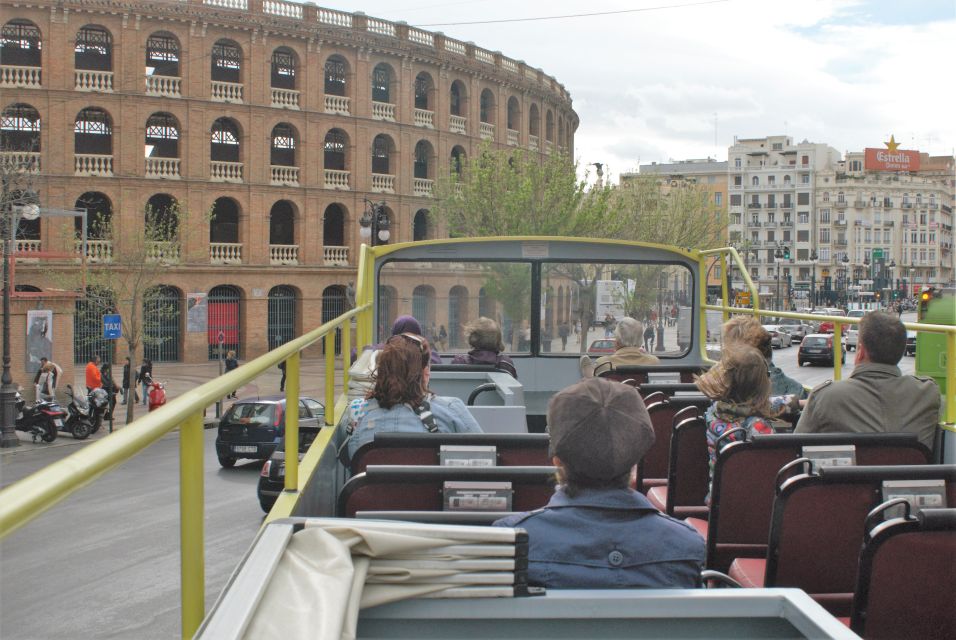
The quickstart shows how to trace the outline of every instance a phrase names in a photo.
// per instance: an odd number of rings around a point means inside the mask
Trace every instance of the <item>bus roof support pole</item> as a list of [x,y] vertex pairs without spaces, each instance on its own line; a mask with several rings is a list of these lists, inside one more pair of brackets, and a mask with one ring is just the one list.
[[335,399],[334,395],[335,387],[335,337],[336,331],[332,328],[324,337],[325,359],[325,424],[328,426],[333,426],[334,415],[334,410],[329,410],[335,407]]
[[841,380],[843,356],[842,339],[842,324],[839,322],[834,322],[833,345],[834,374],[833,379],[835,382]]
[[948,399],[945,403],[945,416],[946,428],[950,431],[956,434],[956,332],[951,331],[946,334],[947,342],[946,362],[948,371],[945,383],[945,398]]
[[284,490],[290,492],[298,492],[298,474],[299,460],[298,456],[299,442],[299,404],[298,399],[300,395],[300,353],[296,352],[286,360],[286,372],[287,376],[286,385],[285,444],[285,469]]
[[349,371],[351,364],[351,328],[352,322],[351,320],[343,324],[342,328],[341,343],[342,371],[342,388],[347,394],[349,378]]
[[181,629],[183,639],[192,638],[204,618],[204,595],[205,591],[204,572],[204,519],[203,434],[203,415],[200,411],[188,417],[180,426],[180,522],[181,554]]

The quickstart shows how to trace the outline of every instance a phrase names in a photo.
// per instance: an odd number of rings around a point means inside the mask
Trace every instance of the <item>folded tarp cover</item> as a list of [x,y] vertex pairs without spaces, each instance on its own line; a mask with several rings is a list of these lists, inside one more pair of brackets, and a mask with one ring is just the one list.
[[426,524],[399,522],[312,518],[306,521],[305,527],[293,535],[249,624],[245,636],[249,640],[291,640],[299,638],[322,640],[351,640],[355,638],[359,609],[415,597],[499,597],[512,595],[516,568],[521,568],[526,559],[516,557],[515,540],[522,534],[507,528]]

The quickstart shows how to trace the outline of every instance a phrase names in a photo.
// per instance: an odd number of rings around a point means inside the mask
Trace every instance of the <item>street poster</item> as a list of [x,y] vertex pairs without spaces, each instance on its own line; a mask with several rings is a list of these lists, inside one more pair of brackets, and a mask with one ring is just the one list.
[[26,343],[26,364],[25,368],[28,373],[35,373],[40,368],[40,358],[44,357],[53,362],[53,314],[52,310],[27,310]]
[[192,333],[205,333],[207,330],[208,318],[208,298],[205,292],[187,294],[187,332]]

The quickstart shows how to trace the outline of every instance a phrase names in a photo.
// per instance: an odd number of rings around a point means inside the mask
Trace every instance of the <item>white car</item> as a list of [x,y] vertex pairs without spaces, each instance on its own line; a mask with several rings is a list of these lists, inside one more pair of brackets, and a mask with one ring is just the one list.
[[771,347],[778,348],[789,347],[792,342],[792,337],[786,326],[780,325],[763,325],[763,327],[771,336]]
[[[858,325],[846,325],[843,332],[845,337],[845,345],[848,350],[855,350],[858,343]],[[847,311],[847,318],[862,318],[867,311],[858,309]]]

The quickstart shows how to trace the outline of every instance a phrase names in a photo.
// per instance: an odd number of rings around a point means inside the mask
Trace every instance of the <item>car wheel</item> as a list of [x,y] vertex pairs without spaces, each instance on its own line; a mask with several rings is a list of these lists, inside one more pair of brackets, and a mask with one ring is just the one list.
[[218,456],[219,464],[224,468],[231,468],[235,466],[237,459],[229,457]]
[[269,513],[274,505],[276,501],[276,497],[266,496],[259,496],[260,507],[265,513]]
[[802,367],[804,363],[805,362],[801,359],[798,359],[798,366]]

